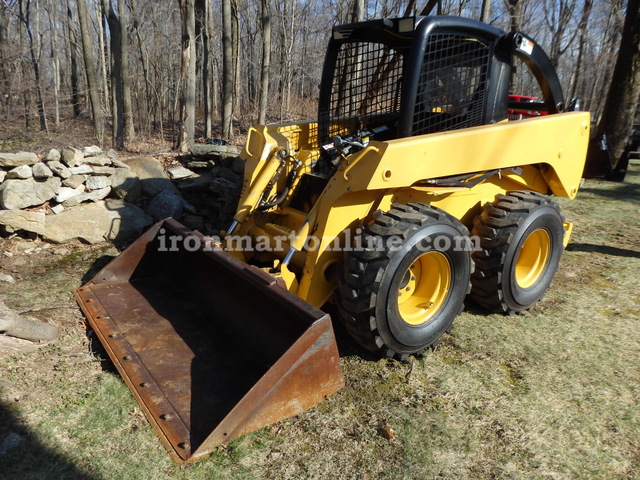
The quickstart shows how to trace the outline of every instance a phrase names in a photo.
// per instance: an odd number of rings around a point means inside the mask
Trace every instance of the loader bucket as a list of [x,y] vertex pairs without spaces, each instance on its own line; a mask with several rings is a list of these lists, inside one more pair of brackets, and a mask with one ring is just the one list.
[[287,291],[271,276],[238,260],[227,253],[209,248],[201,234],[188,229],[172,219],[167,219],[154,226],[74,294],[99,339],[173,459],[177,463],[193,462],[210,453],[214,447],[308,409],[340,390],[345,385],[330,317]]

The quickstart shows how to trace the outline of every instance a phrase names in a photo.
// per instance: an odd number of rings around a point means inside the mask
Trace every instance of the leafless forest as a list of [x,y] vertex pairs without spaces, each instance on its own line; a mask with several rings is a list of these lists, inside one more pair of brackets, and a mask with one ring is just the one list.
[[[415,15],[428,12],[482,19],[505,30],[518,29],[533,37],[544,47],[558,71],[567,98],[580,97],[584,108],[592,111],[594,122],[602,115],[617,56],[626,15],[639,1],[613,0],[448,0],[423,2],[395,0],[285,0],[279,3],[262,0],[51,0],[1,0],[0,5],[0,122],[33,130],[62,129],[71,118],[92,118],[96,136],[102,143],[124,148],[137,137],[157,139],[183,150],[191,139],[220,138],[230,139],[254,123],[308,119],[314,117],[325,46],[333,25],[371,18]],[[515,94],[538,95],[533,82],[520,75],[511,87]]]

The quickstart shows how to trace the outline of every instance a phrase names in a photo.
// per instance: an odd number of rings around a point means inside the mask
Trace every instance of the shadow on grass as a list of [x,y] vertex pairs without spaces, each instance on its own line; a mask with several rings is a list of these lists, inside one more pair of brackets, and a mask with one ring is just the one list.
[[30,430],[13,415],[11,411],[4,406],[0,404],[0,478],[10,480],[46,479],[67,480],[99,480],[100,477],[81,470],[69,459],[60,453],[42,444]]
[[567,251],[571,251],[595,253],[599,253],[607,255],[632,258],[640,258],[640,251],[619,248],[611,246],[580,243],[570,243],[566,248]]
[[585,187],[581,188],[581,192],[584,192],[611,200],[620,200],[631,201],[635,203],[640,203],[640,185],[633,183],[611,183],[616,188],[607,188]]
[[623,200],[635,202],[640,202],[640,172],[638,172],[637,165],[634,165],[636,168],[628,170],[625,180],[621,182],[605,181],[598,183],[588,183],[579,190],[584,192],[608,199]]
[[83,276],[81,280],[82,286],[90,281],[96,276],[98,272],[108,265],[116,257],[109,255],[103,255],[94,261],[94,262]]

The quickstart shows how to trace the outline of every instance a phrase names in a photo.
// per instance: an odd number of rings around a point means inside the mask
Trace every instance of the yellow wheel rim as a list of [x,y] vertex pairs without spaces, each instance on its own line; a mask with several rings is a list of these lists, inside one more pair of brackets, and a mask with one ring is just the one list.
[[400,315],[407,324],[414,325],[420,325],[429,321],[442,307],[447,297],[451,283],[452,276],[450,263],[445,255],[433,250],[418,257],[405,273],[398,292],[398,306]]
[[515,278],[519,287],[524,288],[529,288],[538,282],[547,266],[551,250],[551,239],[549,233],[544,229],[537,229],[530,234],[524,242],[517,257],[515,267]]

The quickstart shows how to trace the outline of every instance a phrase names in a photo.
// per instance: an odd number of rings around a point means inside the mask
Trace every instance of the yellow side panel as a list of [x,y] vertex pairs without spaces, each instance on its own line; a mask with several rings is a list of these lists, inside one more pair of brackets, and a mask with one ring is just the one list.
[[576,195],[583,170],[589,136],[589,112],[569,112],[517,121],[477,127],[383,142],[374,142],[350,161],[341,172],[345,180],[349,182],[351,190],[395,189],[412,185],[421,180],[524,165],[542,164],[544,177],[554,194],[571,198]]

